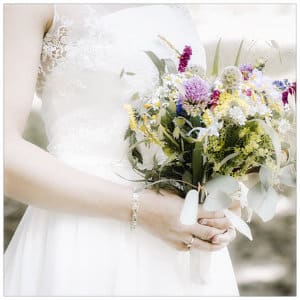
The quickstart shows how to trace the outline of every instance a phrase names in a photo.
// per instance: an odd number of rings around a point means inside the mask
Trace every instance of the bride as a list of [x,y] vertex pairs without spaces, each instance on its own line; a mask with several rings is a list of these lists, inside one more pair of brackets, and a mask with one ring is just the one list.
[[[29,205],[5,254],[4,287],[6,296],[126,296],[178,296],[183,295],[212,296],[239,295],[227,247],[236,234],[222,212],[206,212],[199,209],[198,224],[190,226],[182,225],[178,219],[184,199],[165,191],[162,196],[151,190],[146,190],[140,195],[136,229],[130,231],[133,209],[133,185],[118,175],[134,176],[126,159],[127,144],[122,140],[128,121],[123,106],[135,91],[149,91],[155,86],[157,75],[154,67],[143,51],[151,50],[161,57],[171,57],[172,53],[157,36],[165,36],[180,50],[187,44],[193,47],[192,62],[201,63],[205,69],[205,57],[204,50],[187,10],[183,6],[170,5],[5,5],[5,195]],[[41,114],[45,124],[49,145],[46,151],[24,140],[22,134],[31,106],[35,90],[42,100]],[[189,251],[190,247],[212,251],[211,278],[207,283],[194,283],[189,276]],[[236,213],[240,213],[238,204],[231,208]],[[132,75],[119,76],[122,70]]]

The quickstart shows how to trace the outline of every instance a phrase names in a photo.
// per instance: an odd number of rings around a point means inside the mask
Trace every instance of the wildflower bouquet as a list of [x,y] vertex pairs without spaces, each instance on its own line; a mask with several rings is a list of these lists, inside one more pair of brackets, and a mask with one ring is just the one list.
[[[133,169],[140,175],[147,186],[154,186],[157,190],[170,189],[186,199],[180,221],[186,224],[196,223],[198,203],[202,203],[205,210],[222,210],[236,228],[252,240],[251,232],[247,224],[228,210],[234,198],[238,198],[248,214],[256,213],[265,221],[270,220],[274,215],[280,189],[282,185],[295,186],[295,168],[294,159],[291,154],[288,136],[294,128],[295,118],[295,102],[296,84],[287,80],[273,81],[264,74],[265,60],[260,59],[254,65],[248,64],[238,65],[241,47],[238,53],[235,65],[226,67],[218,76],[219,43],[216,52],[212,75],[208,76],[198,65],[188,65],[193,49],[187,45],[181,53],[165,39],[161,37],[178,54],[179,62],[175,63],[169,59],[161,59],[148,50],[146,53],[158,69],[159,77],[157,86],[150,95],[145,95],[130,105],[126,105],[130,118],[130,125],[126,134],[130,147],[129,156]],[[256,179],[249,190],[244,184],[248,175],[255,175]],[[153,164],[147,168],[142,162],[152,154]]]

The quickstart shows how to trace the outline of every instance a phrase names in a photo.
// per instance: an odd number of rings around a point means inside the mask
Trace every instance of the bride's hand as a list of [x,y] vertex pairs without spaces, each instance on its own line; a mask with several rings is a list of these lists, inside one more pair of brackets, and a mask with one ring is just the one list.
[[[164,191],[162,196],[151,190],[146,190],[141,196],[141,203],[139,211],[139,216],[138,223],[146,229],[163,240],[167,242],[179,250],[188,250],[187,244],[189,244],[193,239],[192,247],[212,251],[220,249],[224,247],[223,243],[221,244],[214,244],[210,242],[213,237],[225,233],[227,229],[204,225],[199,223],[189,226],[181,224],[179,217],[183,206],[183,199],[177,195]],[[200,209],[199,210],[198,219],[207,219],[216,221],[225,217],[223,212],[219,211],[215,212],[206,212]]]
[[[215,235],[210,241],[214,244],[219,244],[225,246],[226,246],[235,239],[236,235],[236,231],[235,230],[231,225],[230,221],[224,216],[223,218],[202,218],[198,220],[199,223],[208,226],[224,230],[226,230],[224,233]],[[238,200],[234,200],[231,207],[228,209],[230,210],[234,213],[239,216],[241,215],[241,210],[240,203]]]

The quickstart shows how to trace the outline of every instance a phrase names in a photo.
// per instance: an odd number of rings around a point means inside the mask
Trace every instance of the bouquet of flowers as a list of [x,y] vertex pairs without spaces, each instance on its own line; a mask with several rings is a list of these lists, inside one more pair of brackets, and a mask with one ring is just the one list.
[[[193,49],[187,45],[181,54],[166,38],[160,37],[172,49],[177,52],[179,61],[175,63],[169,59],[161,59],[150,51],[145,52],[157,67],[159,76],[157,86],[151,93],[144,96],[125,106],[131,119],[125,138],[130,142],[129,156],[133,169],[141,175],[146,187],[152,186],[158,190],[163,189],[171,190],[186,198],[180,220],[185,224],[193,224],[197,222],[197,213],[198,203],[202,203],[205,210],[223,210],[235,228],[252,240],[251,231],[246,223],[228,210],[234,198],[239,199],[249,218],[253,212],[259,215],[263,221],[268,221],[274,216],[279,192],[283,185],[295,187],[296,182],[295,169],[295,160],[290,150],[292,146],[287,138],[295,128],[295,103],[296,83],[291,83],[287,80],[272,80],[264,75],[265,59],[260,59],[254,64],[239,64],[240,46],[235,65],[225,67],[219,76],[218,68],[220,41],[216,49],[212,75],[207,75],[199,65],[188,65]],[[146,156],[148,159],[151,154],[153,162],[150,168],[143,165]],[[254,175],[255,181],[249,185],[247,179]]]

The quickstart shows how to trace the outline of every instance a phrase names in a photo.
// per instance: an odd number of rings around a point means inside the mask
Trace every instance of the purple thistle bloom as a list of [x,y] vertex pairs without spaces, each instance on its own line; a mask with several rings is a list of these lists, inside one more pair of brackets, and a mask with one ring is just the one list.
[[244,80],[248,80],[253,70],[253,66],[250,64],[241,64],[239,67],[239,69],[243,75],[244,79]]
[[178,71],[181,72],[185,72],[187,66],[189,61],[192,54],[192,48],[189,46],[185,46],[184,50],[179,59],[179,64]]
[[209,83],[205,81],[200,78],[196,77],[192,77],[184,82],[183,84],[185,89],[185,94],[184,96],[185,100],[194,104],[197,104],[201,102],[206,101],[208,100],[209,88]]

